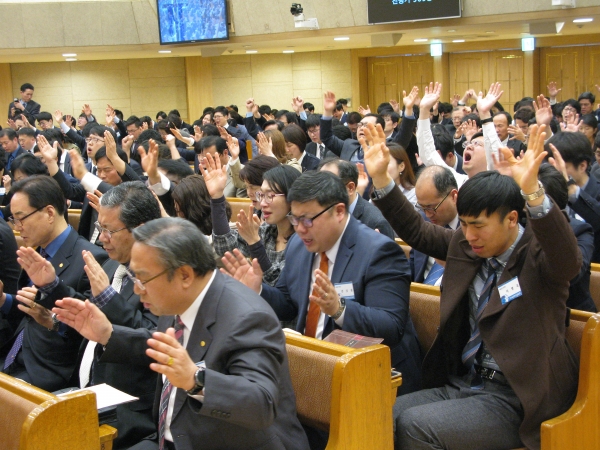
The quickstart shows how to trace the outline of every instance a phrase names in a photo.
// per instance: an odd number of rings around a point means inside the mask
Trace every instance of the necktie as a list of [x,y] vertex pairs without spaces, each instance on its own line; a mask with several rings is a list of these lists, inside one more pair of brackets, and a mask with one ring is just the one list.
[[440,265],[436,262],[435,261],[423,283],[429,285],[434,286],[438,280],[443,274],[444,270],[444,267]]
[[[306,322],[305,331],[305,335],[311,337],[316,337],[316,333],[319,320],[321,313],[321,309],[319,305],[314,302],[310,301],[309,306]],[[322,251],[319,269],[328,275],[328,259],[326,253]],[[317,293],[315,288],[312,292],[312,296],[318,296],[318,291]]]
[[[165,446],[165,432],[168,407],[172,386],[167,378],[165,380],[161,393],[159,412],[159,450],[164,450]],[[180,316],[176,316],[176,322],[174,326],[175,332],[175,336],[179,343],[183,345],[183,335],[184,325],[181,320]]]
[[319,157],[322,161],[324,159],[325,155],[325,148],[324,144],[318,144],[319,150]]
[[480,296],[478,302],[477,314],[475,320],[475,325],[470,338],[463,350],[462,357],[462,361],[467,368],[473,373],[475,357],[481,345],[482,341],[478,325],[479,320],[488,302],[496,282],[497,275],[497,270],[500,266],[500,264],[494,257],[488,260],[488,275]]
[[[84,352],[80,366],[79,373],[80,387],[85,388],[89,384],[91,377],[91,371],[94,359],[94,355],[97,342],[93,341],[88,341],[86,348]],[[126,266],[121,263],[115,272],[111,286],[118,293],[120,293],[124,278],[126,274]]]
[[[18,335],[6,358],[3,369],[5,370],[13,364],[18,354],[22,347],[24,337],[24,333],[25,329],[23,328]],[[51,259],[49,255],[44,249],[40,247],[39,252],[42,257],[48,260]],[[31,286],[31,281],[29,285]]]
[[97,174],[97,167],[94,165],[92,165],[92,174],[95,175]]

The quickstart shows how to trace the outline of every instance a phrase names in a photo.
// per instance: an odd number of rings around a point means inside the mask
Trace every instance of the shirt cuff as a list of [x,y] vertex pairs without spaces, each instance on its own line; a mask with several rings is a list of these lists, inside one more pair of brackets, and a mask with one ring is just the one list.
[[38,286],[38,289],[43,293],[47,295],[51,293],[52,291],[58,287],[59,283],[59,278],[56,276],[54,281],[44,286]]
[[12,307],[13,300],[13,296],[10,294],[6,294],[6,296],[5,303],[0,308],[0,312],[4,314],[9,314]]
[[113,119],[113,122],[116,124],[120,122],[120,120],[116,115]]
[[404,116],[404,118],[409,119],[414,119],[416,118],[414,114],[409,116]]
[[304,110],[300,112],[299,116],[302,120],[306,121],[307,117],[307,115],[305,111]]
[[61,122],[60,125],[61,130],[65,135],[70,129],[69,127],[65,122]]
[[395,186],[395,183],[392,179],[388,185],[383,188],[379,189],[374,189],[374,190],[371,196],[374,199],[381,199],[387,195],[393,190]]
[[330,120],[330,122],[333,118],[333,116],[326,116],[324,115],[320,118],[323,120]]
[[577,201],[580,194],[581,188],[578,186],[577,185],[575,193],[571,195],[569,195],[568,200],[571,204],[576,202]]
[[93,193],[98,187],[101,184],[102,180],[95,175],[89,172],[87,172],[84,176],[81,181],[81,184],[87,192],[89,192]]
[[253,117],[253,113],[251,112],[247,112],[245,117],[248,118]]
[[157,197],[166,194],[170,189],[170,181],[163,173],[159,172],[160,179],[161,181],[160,182],[150,186],[152,190],[156,193]]
[[552,204],[548,196],[545,196],[542,204],[538,206],[530,207],[526,202],[526,206],[531,217],[534,218],[541,218],[547,215],[551,208]]
[[339,318],[333,321],[340,327],[340,328],[344,326],[343,325],[346,309],[347,311],[347,308],[344,308],[344,310]]

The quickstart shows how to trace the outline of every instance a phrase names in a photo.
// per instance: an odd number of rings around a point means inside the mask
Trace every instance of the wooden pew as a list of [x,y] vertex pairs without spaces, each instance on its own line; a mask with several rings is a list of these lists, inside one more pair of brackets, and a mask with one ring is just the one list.
[[68,222],[76,231],[78,230],[81,214],[82,209],[68,209]]
[[387,450],[393,448],[393,440],[392,407],[395,400],[397,387],[401,384],[401,377],[390,379],[391,360],[389,348],[383,345],[376,345],[360,349],[355,349],[286,332],[286,344],[293,387],[296,395],[296,404],[299,418],[302,423],[329,432],[327,450],[340,449],[368,449]]
[[395,242],[399,245],[400,245],[403,250],[405,253],[407,259],[410,259],[410,253],[411,247],[399,238],[395,238]]
[[593,263],[591,264],[590,285],[590,293],[593,300],[598,310],[600,311],[600,264]]
[[227,197],[226,200],[230,205],[232,210],[231,222],[237,222],[237,216],[241,209],[244,209],[248,213],[248,208],[252,201],[248,198]]
[[[600,450],[600,394],[600,315],[582,311],[572,310],[565,337],[580,360],[579,379],[577,398],[569,410],[562,415],[541,423],[541,450],[586,449]],[[412,282],[410,298],[410,314],[417,333],[423,354],[427,352],[436,336],[440,318],[439,300],[440,292],[439,288]]]
[[74,392],[58,397],[0,372],[0,430],[2,430],[1,447],[6,449],[37,450],[51,448],[87,450],[111,449],[113,440],[116,436],[117,430],[106,425],[99,428],[95,394],[90,391]]

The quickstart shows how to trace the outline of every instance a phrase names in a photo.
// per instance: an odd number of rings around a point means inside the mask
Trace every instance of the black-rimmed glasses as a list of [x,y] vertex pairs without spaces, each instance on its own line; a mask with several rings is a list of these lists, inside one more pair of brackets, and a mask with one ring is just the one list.
[[313,221],[330,209],[336,204],[332,204],[311,218],[303,217],[298,217],[291,214],[291,212],[286,216],[289,220],[292,226],[297,226],[301,223],[306,228],[311,228],[313,225]]
[[434,207],[424,207],[421,205],[417,203],[415,206],[418,210],[423,212],[426,214],[428,213],[432,215],[436,213],[437,210],[446,199],[452,191],[449,191],[439,203]]
[[8,219],[10,223],[14,226],[22,227],[23,225],[23,221],[27,218],[38,212],[46,207],[48,205],[41,207],[30,213],[19,219],[11,215]]
[[99,234],[103,234],[103,233],[110,239],[114,233],[127,229],[127,227],[124,227],[120,229],[116,230],[110,230],[106,228],[102,227],[98,221],[97,220],[94,224],[94,225]]
[[151,281],[152,281],[157,278],[166,273],[169,269],[164,270],[158,274],[144,281],[142,281],[134,276],[134,274],[127,269],[126,270],[126,274],[129,279],[137,286],[139,290],[143,291],[147,291],[145,285]]

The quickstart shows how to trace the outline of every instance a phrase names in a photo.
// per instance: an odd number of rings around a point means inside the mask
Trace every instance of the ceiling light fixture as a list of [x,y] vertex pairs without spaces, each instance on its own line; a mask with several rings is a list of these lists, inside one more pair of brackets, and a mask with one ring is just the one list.
[[424,42],[428,42],[428,39],[426,38],[421,38],[417,39],[414,39],[414,42],[419,43]]
[[65,61],[70,62],[77,61],[77,58],[66,58]]
[[463,39],[457,39],[455,40],[451,41],[454,43],[462,43],[466,41]]
[[575,19],[574,18],[573,23],[585,23],[592,22],[593,20],[593,18],[581,18],[577,19]]
[[256,50],[246,50],[246,54],[255,54],[259,52]]
[[282,54],[283,53],[286,54],[290,54],[294,53],[294,50],[283,50]]
[[64,57],[75,57],[78,55],[75,53],[66,53],[61,55]]
[[161,54],[170,54],[171,52],[171,50],[159,50],[158,53]]
[[343,37],[336,37],[335,36],[334,41],[346,41],[350,39],[350,38],[346,36],[341,36]]

